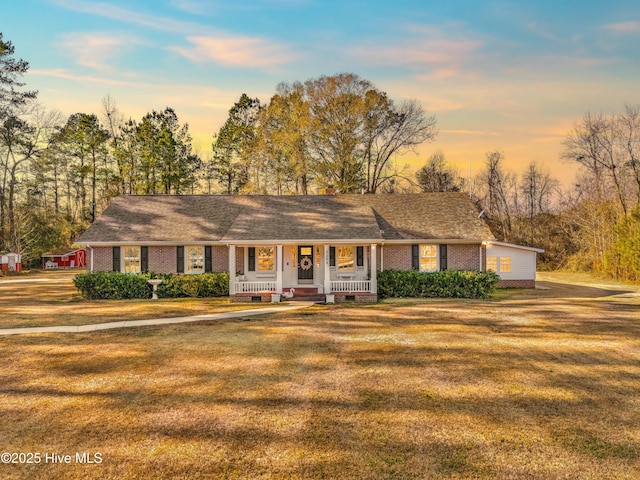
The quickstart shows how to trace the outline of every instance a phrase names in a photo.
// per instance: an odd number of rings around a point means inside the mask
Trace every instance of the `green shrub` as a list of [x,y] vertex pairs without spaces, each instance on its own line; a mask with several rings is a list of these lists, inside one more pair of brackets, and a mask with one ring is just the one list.
[[73,280],[76,287],[84,298],[93,299],[121,299],[150,298],[152,294],[152,286],[148,283],[149,275],[145,274],[135,275],[116,272],[96,272],[92,273],[81,273],[75,276]]
[[380,298],[387,298],[418,297],[425,298],[438,297],[461,298],[488,298],[494,291],[500,276],[493,272],[467,271],[453,270],[428,273],[413,270],[409,271],[393,270],[386,270],[378,273],[377,279],[378,285],[378,294]]
[[206,273],[198,275],[181,275],[146,273],[142,274],[125,274],[116,272],[79,273],[73,280],[76,287],[84,298],[93,299],[117,299],[150,298],[152,294],[152,286],[147,282],[151,278],[160,278],[164,281],[158,287],[158,297],[163,298],[194,297],[219,297],[228,295],[229,276],[227,272],[213,273]]
[[219,272],[215,273],[207,273],[196,275],[164,275],[152,274],[152,278],[163,278],[163,283],[158,286],[158,296],[162,298],[195,297],[220,297],[229,295],[229,274],[226,272]]

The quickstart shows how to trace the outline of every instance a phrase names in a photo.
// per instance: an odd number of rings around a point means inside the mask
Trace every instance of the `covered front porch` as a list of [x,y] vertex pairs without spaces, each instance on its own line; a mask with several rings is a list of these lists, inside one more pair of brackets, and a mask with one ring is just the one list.
[[307,300],[333,302],[351,301],[372,302],[377,301],[377,284],[376,280],[377,244],[315,243],[309,242],[304,244],[271,244],[229,245],[230,298],[234,301],[250,301]]

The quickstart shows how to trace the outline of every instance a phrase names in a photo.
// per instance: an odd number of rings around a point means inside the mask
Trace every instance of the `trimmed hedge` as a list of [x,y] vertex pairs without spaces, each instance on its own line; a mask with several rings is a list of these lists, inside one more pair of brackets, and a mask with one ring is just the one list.
[[500,276],[493,272],[451,270],[447,271],[427,273],[414,270],[409,271],[393,270],[386,270],[377,273],[378,294],[380,298],[391,298],[414,297],[426,298],[437,297],[460,298],[487,298],[493,293]]
[[161,278],[164,282],[158,286],[157,292],[159,298],[198,297],[212,297],[229,296],[229,276],[227,272],[213,273],[207,273],[196,275],[175,275],[169,274],[165,275],[152,273],[136,274],[127,274],[116,272],[95,272],[93,273],[79,273],[73,280],[74,284],[84,298],[91,299],[138,299],[151,298],[153,288],[147,281],[152,278]]
[[[147,281],[152,278],[161,278],[164,282],[158,286],[158,297],[163,298],[194,297],[220,297],[229,295],[229,274],[225,272],[194,275],[181,275],[148,273],[142,274],[125,274],[117,272],[79,273],[73,280],[76,287],[84,298],[93,299],[121,299],[152,298],[152,287]],[[378,292],[379,298],[423,297],[486,298],[493,293],[499,278],[494,272],[460,271],[453,270],[440,272],[427,273],[416,271],[385,270],[377,273]]]
[[151,278],[163,278],[163,283],[158,286],[158,297],[163,298],[194,297],[220,297],[229,295],[229,276],[228,272],[220,272],[216,273],[206,273],[195,275],[151,274]]
[[152,294],[152,286],[146,282],[150,275],[134,275],[115,272],[95,272],[93,273],[81,273],[75,276],[73,280],[74,284],[84,298],[93,299],[121,299],[150,298]]

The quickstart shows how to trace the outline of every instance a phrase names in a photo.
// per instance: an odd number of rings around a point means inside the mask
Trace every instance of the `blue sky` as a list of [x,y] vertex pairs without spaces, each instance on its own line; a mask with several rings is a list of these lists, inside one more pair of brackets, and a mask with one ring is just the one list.
[[531,160],[540,161],[568,182],[570,168],[557,160],[564,136],[586,111],[616,113],[640,102],[640,2],[528,1],[334,1],[288,0],[234,1],[164,0],[152,1],[20,0],[2,5],[0,30],[16,47],[16,56],[30,62],[30,72],[25,79],[29,88],[38,89],[42,105],[65,113],[100,113],[102,98],[110,94],[127,117],[139,118],[149,111],[171,105],[184,123],[188,121],[198,149],[208,151],[211,136],[223,124],[228,110],[243,92],[267,102],[279,82],[303,81],[324,74],[354,72],[373,83],[397,101],[416,97],[438,119],[440,132],[435,142],[399,159],[416,167],[438,148],[453,163],[466,170],[468,161],[476,171],[488,150],[503,150],[511,168],[520,172]]

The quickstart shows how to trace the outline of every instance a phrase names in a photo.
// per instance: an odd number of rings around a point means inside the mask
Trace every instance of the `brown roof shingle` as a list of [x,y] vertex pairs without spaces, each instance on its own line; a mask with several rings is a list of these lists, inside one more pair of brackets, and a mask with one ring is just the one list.
[[431,193],[423,194],[269,196],[186,195],[122,196],[116,199],[77,241],[78,243],[173,242],[213,242],[299,240],[415,240],[419,239],[482,240],[494,238],[486,224],[477,218],[478,212],[467,196],[461,193]]

